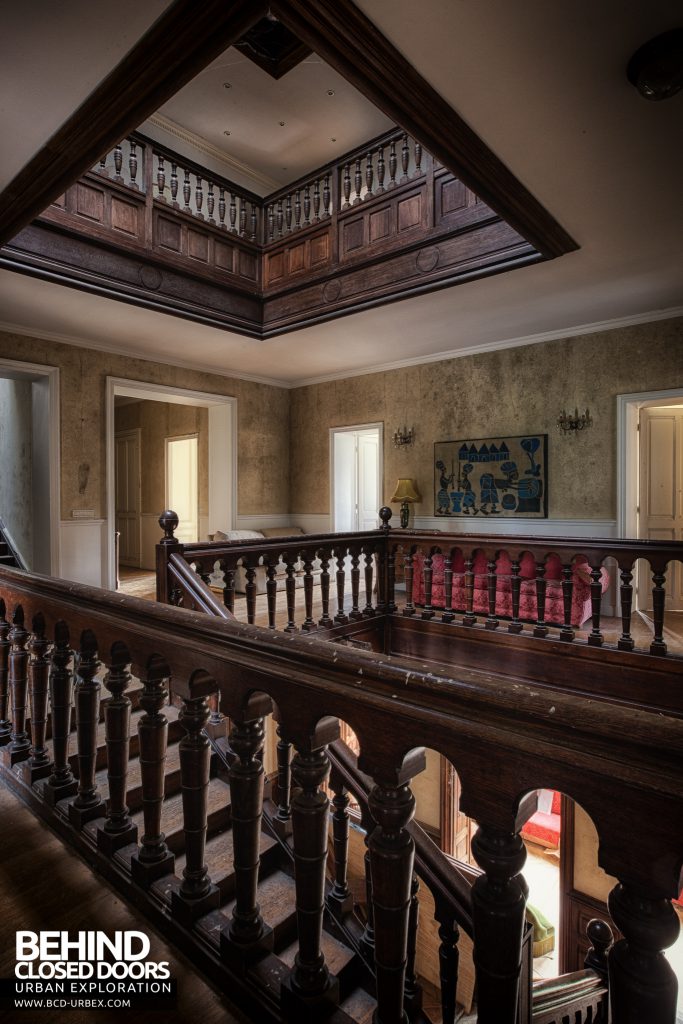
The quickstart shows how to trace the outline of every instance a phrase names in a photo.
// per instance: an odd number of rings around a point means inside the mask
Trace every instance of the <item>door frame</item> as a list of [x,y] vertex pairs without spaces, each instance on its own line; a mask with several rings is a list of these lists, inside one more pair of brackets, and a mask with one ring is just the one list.
[[334,440],[336,434],[345,433],[354,433],[366,430],[376,430],[378,434],[378,494],[383,501],[383,475],[384,471],[383,438],[384,422],[382,421],[345,426],[329,427],[329,434],[330,499],[330,528],[333,529],[334,525],[335,493],[335,447]]
[[[50,547],[46,560],[50,565],[50,575],[60,577],[61,571],[60,536],[61,520],[60,495],[61,479],[60,456],[60,371],[58,367],[9,359],[0,358],[0,376],[30,381],[39,387],[41,399],[41,424],[46,430],[47,435],[42,453],[42,461],[48,481],[48,492],[44,497],[48,512],[49,526],[43,538]],[[34,425],[37,418],[34,413]]]
[[[142,496],[142,481],[141,436],[142,432],[140,427],[134,427],[115,433],[114,445],[119,438],[136,435],[138,446],[138,478],[137,482],[138,496],[138,514],[137,518],[138,544],[139,557],[138,558],[138,569],[141,565],[142,559],[142,516],[141,512]],[[119,545],[117,573],[121,564],[120,557],[120,547]],[[114,497],[116,500],[116,487],[114,482]]]
[[237,514],[238,461],[237,444],[237,398],[146,382],[114,377],[106,377],[106,480],[107,490],[105,527],[106,533],[106,572],[103,586],[114,590],[116,585],[115,556],[114,444],[115,426],[115,397],[120,396],[145,400],[204,407],[208,409],[209,431],[209,532],[234,528]]

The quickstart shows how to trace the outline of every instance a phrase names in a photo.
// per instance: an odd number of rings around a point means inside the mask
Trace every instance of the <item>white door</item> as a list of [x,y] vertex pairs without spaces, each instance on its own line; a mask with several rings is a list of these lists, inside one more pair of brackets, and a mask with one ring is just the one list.
[[119,433],[115,438],[115,515],[116,529],[119,534],[119,564],[139,568],[141,564],[141,482],[140,451],[140,429]]
[[381,502],[381,436],[379,427],[338,429],[332,431],[333,530],[337,532],[351,532],[377,529],[378,513]]
[[[645,539],[672,541],[683,541],[683,407],[660,407],[640,410],[640,465],[639,536]],[[679,562],[674,564],[667,570],[666,591],[666,610],[683,610],[683,576]],[[639,608],[652,608],[651,589],[651,573],[642,570],[639,574]]]
[[179,518],[179,525],[175,532],[176,539],[183,543],[192,543],[198,541],[199,521],[198,496],[198,439],[196,434],[184,437],[166,439],[166,478],[167,508],[176,512]]

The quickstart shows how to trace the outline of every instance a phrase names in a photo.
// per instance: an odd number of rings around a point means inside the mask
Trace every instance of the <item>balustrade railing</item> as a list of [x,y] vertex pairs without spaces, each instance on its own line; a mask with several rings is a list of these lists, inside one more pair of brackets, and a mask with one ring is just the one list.
[[329,220],[333,212],[332,201],[332,187],[333,171],[327,170],[298,183],[294,187],[264,199],[264,222],[263,243],[270,244],[300,230]]
[[420,143],[404,132],[395,132],[342,161],[338,166],[339,181],[339,209],[344,210],[380,195],[425,173],[425,153]]
[[130,136],[118,143],[114,148],[103,155],[93,168],[95,172],[108,177],[115,182],[138,190],[142,192],[146,192],[146,174],[145,162],[148,157],[148,151],[146,143],[140,138],[136,136]]

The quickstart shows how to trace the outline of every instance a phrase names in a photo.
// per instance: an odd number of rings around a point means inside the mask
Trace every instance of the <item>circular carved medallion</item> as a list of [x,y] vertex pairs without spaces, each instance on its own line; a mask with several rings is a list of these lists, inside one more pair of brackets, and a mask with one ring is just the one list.
[[438,248],[434,247],[430,247],[420,251],[417,255],[416,262],[417,269],[425,273],[435,269],[438,264],[440,255]]
[[150,266],[142,266],[139,270],[139,278],[142,285],[146,288],[152,290],[158,290],[162,282],[162,274],[157,268]]
[[333,302],[338,299],[341,293],[341,283],[337,278],[326,282],[323,286],[322,293],[324,301],[329,302]]

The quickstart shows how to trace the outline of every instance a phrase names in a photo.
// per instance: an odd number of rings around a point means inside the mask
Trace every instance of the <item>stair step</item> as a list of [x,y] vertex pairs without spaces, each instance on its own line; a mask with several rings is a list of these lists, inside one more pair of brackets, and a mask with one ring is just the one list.
[[359,1024],[371,1024],[372,1018],[377,1005],[375,998],[362,988],[358,987],[345,999],[341,1002],[340,1007],[345,1013]]
[[[234,894],[235,877],[234,872],[234,836],[230,828],[215,835],[207,841],[205,859],[211,881],[218,886],[221,893],[221,902],[231,900]],[[277,865],[279,846],[276,840],[262,832],[260,838],[261,875],[266,875]],[[176,859],[176,873],[180,876],[185,865],[185,855],[183,854]]]
[[0,554],[0,563],[10,566],[16,566],[14,556],[8,553]]
[[[263,919],[274,931],[274,939],[276,947],[284,942],[289,945],[296,933],[295,898],[294,880],[283,871],[277,870],[259,883],[257,897]],[[229,925],[235,901],[231,901],[220,910],[213,911],[197,921],[197,929],[202,932],[208,942],[218,950],[220,942],[220,931]],[[216,881],[212,874],[212,881]]]
[[[140,761],[136,758],[129,762],[129,766],[127,782],[127,803],[132,813],[142,808],[142,785]],[[169,797],[178,792],[180,785],[180,757],[178,744],[168,746],[165,770],[165,790]],[[103,799],[109,799],[109,788],[106,767],[96,773],[96,784]]]
[[[178,720],[178,709],[171,706],[165,708],[164,712],[169,720],[168,739],[169,746],[181,738],[184,732]],[[137,758],[139,753],[139,743],[137,731],[138,722],[144,713],[140,708],[131,713],[130,734],[130,758]],[[106,766],[107,761],[105,735],[105,723],[103,719],[98,725],[97,742],[97,756],[96,767],[98,771]],[[76,749],[75,724],[70,737],[70,754],[69,759],[72,770],[77,775],[77,767],[78,761]],[[52,742],[49,738],[46,745],[52,759],[53,753]]]
[[[209,783],[207,798],[208,814],[208,836],[213,835],[221,829],[225,829],[229,825],[231,813],[229,785],[220,778],[212,778]],[[179,855],[184,851],[184,844],[182,794],[179,793],[166,799],[163,804],[161,826],[166,836],[167,844],[174,854]],[[138,825],[139,836],[144,832],[143,813],[140,811],[132,816],[134,823]]]
[[[352,950],[324,930],[321,937],[321,948],[325,957],[325,961],[331,973],[338,977],[343,995],[344,982],[349,971],[353,969],[356,956]],[[279,952],[278,957],[287,968],[291,969],[294,965],[295,957],[298,951],[298,942],[294,941],[287,947]]]

